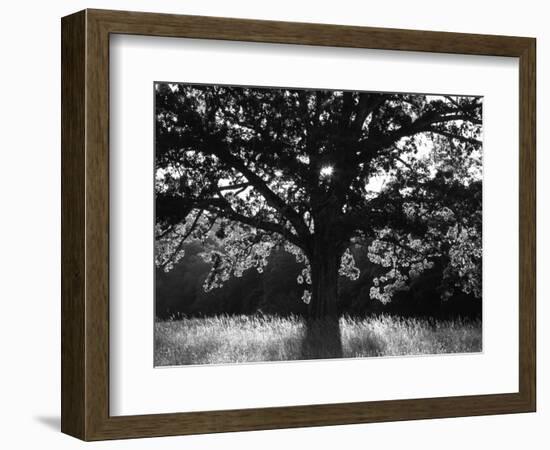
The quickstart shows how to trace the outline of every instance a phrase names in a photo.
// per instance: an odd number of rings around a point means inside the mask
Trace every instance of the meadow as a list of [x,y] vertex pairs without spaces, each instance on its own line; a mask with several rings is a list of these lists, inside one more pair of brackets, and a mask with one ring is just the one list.
[[155,322],[155,366],[160,366],[300,360],[341,357],[345,358],[478,352],[482,351],[482,331],[481,320],[431,320],[384,315],[361,318],[343,316],[337,321],[308,321],[298,316],[290,317],[246,315],[236,316],[223,315],[211,317],[174,319]]

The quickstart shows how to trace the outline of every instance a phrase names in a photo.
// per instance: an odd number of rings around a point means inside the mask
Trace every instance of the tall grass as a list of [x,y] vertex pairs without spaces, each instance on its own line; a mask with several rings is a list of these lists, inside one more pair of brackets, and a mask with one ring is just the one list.
[[159,321],[155,323],[155,366],[198,364],[211,364],[269,361],[297,360],[338,357],[350,358],[361,357],[480,352],[482,344],[481,320],[467,321],[463,320],[439,321],[383,316],[365,318],[341,317],[338,322],[322,321],[311,322],[296,316],[287,317],[267,316],[218,316],[206,318],[184,318],[179,320]]

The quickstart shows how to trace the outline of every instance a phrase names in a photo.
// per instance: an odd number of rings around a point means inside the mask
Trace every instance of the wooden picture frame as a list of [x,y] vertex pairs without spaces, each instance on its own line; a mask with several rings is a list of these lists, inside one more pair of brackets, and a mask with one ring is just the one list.
[[[374,422],[525,412],[536,411],[536,376],[535,283],[536,279],[535,126],[535,39],[531,38],[343,26],[98,10],[87,10],[62,18],[62,409],[61,426],[64,433],[86,440],[130,438]],[[109,416],[109,36],[116,33],[140,35],[375,49],[513,57],[519,58],[519,165],[520,169],[519,220],[519,391],[515,393],[263,408],[253,409],[176,413],[134,416]]]

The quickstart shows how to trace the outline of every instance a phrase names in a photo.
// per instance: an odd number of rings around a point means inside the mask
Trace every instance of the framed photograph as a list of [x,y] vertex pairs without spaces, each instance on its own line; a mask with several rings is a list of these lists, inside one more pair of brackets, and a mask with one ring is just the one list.
[[85,440],[96,440],[511,413],[536,411],[535,259],[535,38],[528,38],[97,10],[87,10],[62,18],[62,431]]

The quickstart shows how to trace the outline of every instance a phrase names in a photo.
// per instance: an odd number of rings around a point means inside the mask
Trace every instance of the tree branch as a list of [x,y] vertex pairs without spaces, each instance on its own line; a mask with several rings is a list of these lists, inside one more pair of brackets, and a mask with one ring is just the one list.
[[219,186],[218,185],[217,190],[221,191],[228,190],[236,190],[250,186],[250,183],[245,182],[243,183],[238,183],[231,185],[223,186]]
[[[269,232],[278,234],[295,245],[303,249],[306,246],[301,238],[280,224],[259,218],[255,217],[249,217],[234,210],[229,202],[224,197],[194,198],[187,198],[171,196],[166,199],[173,208],[181,211],[185,211],[191,209],[199,209],[208,211],[221,217],[239,222]],[[162,197],[157,197],[157,203],[163,201]]]
[[[457,114],[438,115],[433,116],[429,113],[419,118],[407,126],[402,127],[390,133],[380,136],[375,139],[371,138],[367,138],[365,142],[365,149],[363,158],[361,158],[361,162],[368,162],[374,157],[377,151],[387,148],[404,137],[412,136],[424,132],[431,132],[445,136],[449,138],[455,138],[460,141],[476,145],[481,145],[481,142],[475,139],[463,137],[432,126],[434,125],[459,120],[465,120],[476,124],[481,122],[459,111]],[[450,110],[445,113],[458,112],[454,110]]]
[[260,176],[247,167],[242,160],[231,153],[226,149],[221,149],[217,146],[212,146],[208,151],[216,155],[223,162],[234,169],[240,172],[257,191],[264,197],[268,204],[276,210],[291,223],[300,236],[305,237],[310,234],[299,214],[290,206],[285,203],[278,195],[274,193]]
[[428,130],[430,132],[441,135],[448,138],[449,139],[455,139],[459,141],[477,146],[483,145],[482,144],[482,142],[476,139],[450,133],[446,131],[435,128]]

